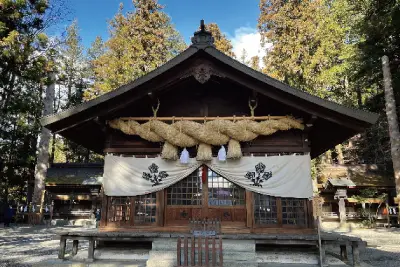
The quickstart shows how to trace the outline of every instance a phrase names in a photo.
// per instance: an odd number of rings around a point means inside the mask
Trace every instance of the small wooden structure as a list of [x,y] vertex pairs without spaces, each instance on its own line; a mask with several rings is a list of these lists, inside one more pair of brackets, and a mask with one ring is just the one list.
[[217,237],[213,236],[213,237],[206,236],[206,237],[199,236],[197,237],[191,236],[193,237],[184,236],[186,237],[178,237],[177,246],[177,267],[200,266],[223,266],[222,240],[221,236]]
[[100,196],[103,172],[103,164],[101,163],[80,164],[76,163],[58,163],[52,165],[48,170],[46,180],[46,196],[45,201],[48,208],[53,204],[53,218],[58,219],[89,219],[94,216],[96,209],[100,208],[101,200]]

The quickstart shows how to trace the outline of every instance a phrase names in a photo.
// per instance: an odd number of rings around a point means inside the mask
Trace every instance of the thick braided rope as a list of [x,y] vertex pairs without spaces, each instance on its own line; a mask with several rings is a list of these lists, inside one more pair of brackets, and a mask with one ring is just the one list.
[[203,124],[192,121],[179,121],[172,124],[165,123],[156,119],[140,124],[136,121],[116,119],[109,122],[110,127],[120,130],[126,134],[131,135],[138,135],[145,140],[153,142],[164,142],[166,141],[172,145],[179,147],[191,147],[202,143],[212,145],[225,145],[231,139],[242,142],[252,141],[260,135],[270,135],[280,130],[299,129],[304,129],[302,123],[290,117],[277,120],[267,120],[259,122],[248,120],[240,120],[236,122],[225,120],[219,120],[209,121]]

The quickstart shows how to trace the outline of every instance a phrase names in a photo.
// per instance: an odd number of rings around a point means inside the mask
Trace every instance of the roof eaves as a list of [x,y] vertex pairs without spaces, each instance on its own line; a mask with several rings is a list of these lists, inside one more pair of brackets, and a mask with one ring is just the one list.
[[78,113],[100,104],[108,100],[124,93],[150,80],[167,71],[173,67],[179,64],[196,53],[199,49],[194,46],[189,46],[187,49],[161,66],[141,77],[135,80],[112,91],[107,93],[87,102],[81,104],[70,108],[59,113],[50,115],[43,117],[40,121],[42,126],[47,126],[53,123],[61,120]]
[[371,124],[374,124],[377,120],[379,116],[378,114],[366,111],[356,109],[344,106],[331,101],[326,100],[292,87],[279,81],[264,74],[253,69],[230,57],[226,55],[217,49],[212,47],[207,47],[205,50],[208,54],[225,63],[250,76],[290,94],[303,99],[307,101],[312,102],[318,105],[334,111],[357,119]]

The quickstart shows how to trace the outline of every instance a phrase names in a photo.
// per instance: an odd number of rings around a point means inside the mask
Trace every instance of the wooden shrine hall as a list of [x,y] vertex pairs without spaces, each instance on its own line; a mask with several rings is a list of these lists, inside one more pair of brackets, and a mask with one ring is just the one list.
[[314,190],[310,167],[311,159],[369,127],[378,119],[376,114],[350,108],[319,98],[291,87],[244,65],[216,49],[211,34],[203,27],[192,36],[192,44],[184,51],[163,65],[140,78],[95,99],[60,113],[42,119],[43,126],[64,137],[98,153],[105,154],[102,204],[101,231],[158,232],[188,232],[190,219],[215,219],[221,222],[221,234],[237,233],[310,233],[315,231],[312,200]]

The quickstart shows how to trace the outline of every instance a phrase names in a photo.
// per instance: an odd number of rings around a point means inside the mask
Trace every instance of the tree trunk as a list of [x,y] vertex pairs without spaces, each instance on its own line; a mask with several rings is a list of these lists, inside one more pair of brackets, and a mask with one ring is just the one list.
[[52,139],[52,144],[50,156],[49,163],[50,165],[54,163],[55,154],[56,144],[56,134],[53,133],[52,137],[51,141]]
[[[38,204],[42,204],[41,201],[42,193],[45,189],[45,185],[44,183],[47,172],[48,165],[49,161],[49,145],[51,137],[51,131],[43,127],[42,127],[38,149],[37,161],[35,171],[35,183],[34,190],[33,203]],[[53,72],[49,74],[51,80],[46,90],[46,96],[44,100],[44,105],[43,116],[49,115],[53,113],[53,107],[55,92],[55,75]]]
[[[389,132],[391,147],[391,154],[393,165],[396,187],[397,198],[400,200],[400,137],[398,119],[396,111],[396,106],[393,88],[392,85],[392,80],[389,65],[389,59],[386,55],[382,57],[382,65],[384,81],[386,112],[389,128]],[[399,218],[400,220],[400,213]],[[399,206],[400,202],[399,200]]]

